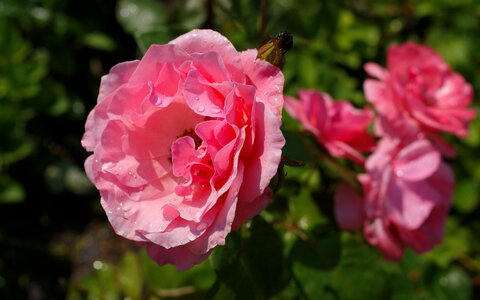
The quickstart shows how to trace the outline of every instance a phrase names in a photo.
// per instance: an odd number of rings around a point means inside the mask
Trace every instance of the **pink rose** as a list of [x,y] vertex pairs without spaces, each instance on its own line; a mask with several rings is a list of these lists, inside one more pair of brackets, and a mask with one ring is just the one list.
[[300,102],[291,97],[286,97],[285,107],[289,114],[300,122],[306,130],[312,133],[318,142],[326,148],[330,154],[336,157],[345,157],[350,159],[359,163],[363,163],[365,157],[359,152],[371,150],[375,143],[373,139],[367,131],[367,128],[373,117],[373,113],[368,109],[355,109],[349,102],[343,101],[333,101],[329,95],[312,90],[299,90]]
[[404,248],[408,246],[420,253],[430,250],[436,245],[442,241],[444,224],[448,213],[454,182],[451,170],[441,159],[441,155],[426,139],[418,140],[406,145],[401,144],[399,140],[386,139],[380,141],[376,150],[366,161],[366,173],[358,176],[364,188],[365,226],[364,230],[367,241],[381,250],[386,257],[394,260],[402,258]]
[[[377,133],[397,137],[397,131],[404,126],[403,122],[415,121],[421,132],[434,135],[440,132],[448,132],[464,138],[468,132],[468,124],[475,116],[475,111],[468,108],[473,99],[473,90],[471,85],[467,83],[461,75],[451,70],[441,57],[430,48],[408,42],[399,46],[395,44],[389,48],[387,55],[387,70],[374,63],[366,63],[365,68],[368,74],[379,80],[365,80],[364,89],[367,99],[376,106],[382,124],[381,129],[376,128]],[[439,139],[435,135],[435,142]]]
[[116,233],[146,246],[150,256],[160,264],[171,263],[182,269],[186,269],[206,258],[215,246],[224,244],[227,234],[255,215],[266,206],[271,195],[268,185],[276,173],[285,141],[280,129],[283,100],[282,92],[284,79],[280,70],[266,62],[256,59],[257,50],[238,52],[225,37],[211,30],[194,30],[164,45],[152,45],[142,59],[118,64],[102,79],[97,104],[88,117],[82,145],[93,153],[85,162],[86,173],[101,193],[101,203]]

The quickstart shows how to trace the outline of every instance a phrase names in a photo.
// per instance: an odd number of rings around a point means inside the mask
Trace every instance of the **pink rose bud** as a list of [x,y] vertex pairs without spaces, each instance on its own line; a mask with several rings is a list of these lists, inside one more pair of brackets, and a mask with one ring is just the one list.
[[398,140],[386,138],[381,140],[373,154],[366,161],[366,174],[361,174],[359,178],[363,186],[366,217],[366,226],[364,230],[367,241],[381,250],[385,257],[396,260],[401,258],[405,247],[410,247],[417,252],[420,253],[430,250],[442,241],[445,222],[449,208],[454,184],[454,179],[450,168],[442,162],[440,153],[425,139],[414,141],[405,145]]
[[368,132],[367,128],[373,118],[373,114],[368,108],[364,109],[356,109],[349,102],[343,101],[334,101],[328,94],[319,92],[312,90],[299,90],[300,101],[290,97],[286,97],[285,108],[290,115],[301,123],[304,129],[312,133],[319,144],[323,145],[329,152],[332,155],[336,157],[345,157],[359,163],[363,163],[365,157],[359,152],[371,150],[375,143],[373,139]]
[[150,256],[160,264],[171,263],[182,269],[187,269],[205,259],[216,245],[224,245],[227,234],[264,209],[272,195],[268,185],[276,174],[285,140],[280,130],[284,78],[280,70],[267,62],[257,59],[257,49],[238,52],[224,36],[211,30],[194,30],[164,45],[152,45],[142,59],[118,64],[102,79],[97,104],[88,117],[82,144],[86,150],[94,153],[85,162],[86,173],[101,193],[101,203],[116,233],[146,246]]
[[374,104],[379,114],[382,125],[375,129],[377,133],[396,138],[404,131],[403,127],[411,127],[413,121],[423,135],[431,135],[438,149],[448,156],[454,155],[454,149],[441,140],[437,133],[445,132],[464,137],[468,134],[468,124],[475,116],[477,112],[467,107],[472,103],[473,93],[472,86],[459,74],[453,71],[440,56],[428,47],[407,42],[401,45],[394,45],[389,48],[387,55],[387,68],[385,69],[374,63],[368,63],[364,66],[367,73],[378,80],[365,80],[364,89],[367,100]]

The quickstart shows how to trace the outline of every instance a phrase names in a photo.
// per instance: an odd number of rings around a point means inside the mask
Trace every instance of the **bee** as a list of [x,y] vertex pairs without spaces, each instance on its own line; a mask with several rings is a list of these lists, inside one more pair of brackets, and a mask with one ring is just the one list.
[[276,37],[270,36],[270,41],[258,48],[258,53],[257,58],[265,60],[278,67],[283,68],[285,61],[284,54],[292,48],[293,44],[293,36],[288,32],[284,31],[279,33],[278,33]]

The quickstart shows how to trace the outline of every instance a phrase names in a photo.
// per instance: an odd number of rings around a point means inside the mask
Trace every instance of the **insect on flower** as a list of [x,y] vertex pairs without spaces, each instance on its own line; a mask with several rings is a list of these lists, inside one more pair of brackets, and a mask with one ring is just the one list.
[[257,58],[265,60],[278,67],[281,69],[284,66],[285,60],[284,56],[286,52],[290,50],[293,45],[293,39],[292,35],[288,32],[284,31],[279,33],[276,37],[270,36],[270,41],[258,48],[258,53]]

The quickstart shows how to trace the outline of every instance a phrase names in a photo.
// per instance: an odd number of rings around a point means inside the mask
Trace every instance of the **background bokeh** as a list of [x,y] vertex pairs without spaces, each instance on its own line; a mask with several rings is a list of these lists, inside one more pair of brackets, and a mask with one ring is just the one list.
[[[368,61],[385,62],[386,50],[390,44],[408,40],[429,45],[441,54],[451,66],[474,85],[475,95],[480,95],[480,7],[479,0],[338,0],[191,0],[187,1],[131,0],[90,0],[78,1],[56,0],[0,0],[0,299],[157,299],[172,298],[195,299],[450,299],[480,299],[480,119],[472,121],[470,135],[463,141],[451,139],[458,149],[459,157],[450,162],[454,169],[457,183],[444,243],[428,254],[419,256],[409,250],[400,263],[385,262],[377,251],[364,243],[360,234],[340,232],[332,218],[332,196],[337,178],[316,159],[305,154],[297,135],[298,125],[285,115],[284,131],[287,138],[285,152],[290,158],[306,160],[305,167],[287,168],[287,180],[267,210],[229,238],[225,247],[219,247],[207,261],[186,272],[179,272],[172,266],[159,267],[133,244],[115,235],[108,223],[99,202],[99,195],[84,175],[83,162],[88,155],[80,145],[86,114],[95,106],[100,78],[116,63],[137,58],[152,43],[164,43],[193,28],[213,28],[229,38],[238,50],[260,46],[271,35],[287,29],[294,37],[294,46],[287,55],[285,92],[293,96],[300,87],[314,88],[328,92],[335,98],[348,100],[359,106],[365,105],[361,82],[367,77],[361,66]],[[478,96],[474,107],[478,109]]]

